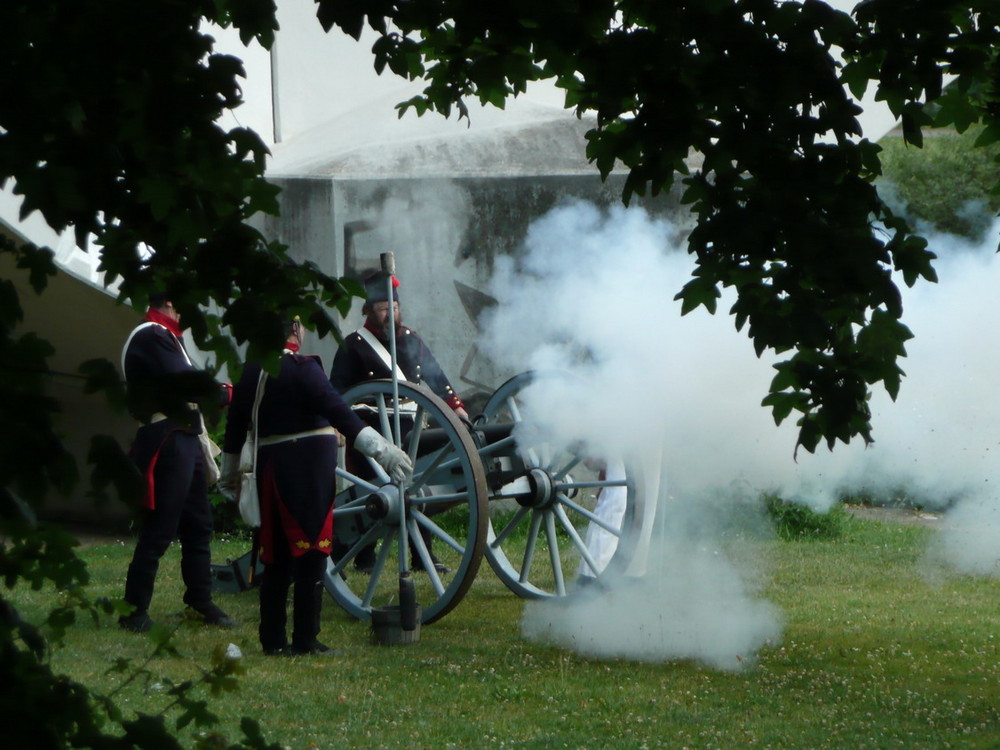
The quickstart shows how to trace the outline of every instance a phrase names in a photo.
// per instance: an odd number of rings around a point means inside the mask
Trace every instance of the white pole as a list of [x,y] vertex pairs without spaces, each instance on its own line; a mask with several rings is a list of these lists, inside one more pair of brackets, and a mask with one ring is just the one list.
[[394,257],[392,252],[387,252],[380,255],[382,269],[386,276],[388,311],[388,338],[390,346],[392,388],[394,411],[393,427],[394,431],[393,438],[396,446],[401,446],[401,436],[398,387],[398,373],[395,322],[393,291],[394,265]]
[[[402,447],[401,434],[397,355],[393,291],[394,257],[392,251],[380,254],[381,268],[386,277],[386,286],[388,309],[387,334],[390,346],[393,416],[393,438],[395,446]],[[401,599],[403,583],[403,571],[409,571],[408,548],[408,533],[406,522],[405,484],[401,481],[399,489],[401,502],[399,504],[399,559],[401,583]]]
[[277,48],[278,50],[278,37],[277,32],[269,52],[272,118],[273,139],[275,144],[282,142],[282,136],[280,110],[280,103]]

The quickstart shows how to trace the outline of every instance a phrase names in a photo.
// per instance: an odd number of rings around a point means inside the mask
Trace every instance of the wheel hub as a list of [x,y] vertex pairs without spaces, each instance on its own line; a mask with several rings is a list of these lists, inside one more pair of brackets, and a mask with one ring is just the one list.
[[524,507],[539,509],[543,508],[551,504],[555,496],[555,488],[551,475],[543,469],[535,467],[529,470],[525,476],[528,483],[528,491],[517,498],[518,503]]
[[368,516],[376,520],[381,520],[394,515],[398,515],[401,499],[399,489],[395,484],[385,484],[365,500],[365,510]]

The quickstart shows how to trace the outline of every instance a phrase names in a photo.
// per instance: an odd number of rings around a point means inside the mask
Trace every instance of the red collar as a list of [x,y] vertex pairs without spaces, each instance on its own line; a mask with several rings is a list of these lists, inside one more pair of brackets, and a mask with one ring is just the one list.
[[177,321],[153,308],[148,308],[146,316],[146,320],[164,326],[180,339],[182,332]]

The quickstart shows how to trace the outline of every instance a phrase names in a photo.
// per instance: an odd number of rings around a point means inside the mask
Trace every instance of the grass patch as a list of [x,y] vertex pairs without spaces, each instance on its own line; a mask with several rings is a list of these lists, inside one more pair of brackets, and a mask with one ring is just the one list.
[[[148,666],[159,678],[122,689],[116,701],[125,712],[156,712],[170,700],[155,683],[185,680],[196,674],[215,648],[233,641],[245,652],[240,691],[211,699],[231,738],[243,714],[258,718],[269,738],[296,748],[557,748],[562,747],[663,748],[997,748],[1000,741],[1000,582],[953,575],[925,577],[920,562],[931,532],[922,528],[848,519],[838,537],[805,544],[761,540],[759,553],[771,560],[772,578],[761,594],[782,608],[785,620],[783,638],[763,650],[756,664],[740,673],[717,672],[689,662],[648,663],[590,659],[521,638],[519,624],[524,602],[511,594],[485,564],[465,600],[443,620],[423,629],[419,643],[401,647],[372,646],[367,626],[349,618],[328,600],[324,608],[322,639],[338,651],[333,657],[264,658],[256,642],[256,593],[218,595],[219,603],[243,623],[233,631],[184,626],[172,615],[181,609],[178,552],[174,546],[162,563],[151,614],[164,624],[179,625],[179,657],[156,658]],[[121,677],[106,673],[111,660],[122,656],[140,663],[151,650],[145,637],[123,633],[109,620],[80,623],[51,655],[53,667],[106,693],[116,689]],[[91,570],[93,594],[119,597],[132,546],[127,541],[90,546],[81,552]],[[54,592],[19,589],[9,592],[22,611],[37,622],[52,604]],[[213,548],[217,560],[242,554],[245,540],[218,538]]]
[[824,513],[819,513],[801,504],[790,502],[776,496],[766,496],[765,505],[768,516],[772,519],[777,536],[785,541],[814,539],[823,540],[837,539],[843,534],[849,519],[846,511],[842,505],[836,504]]

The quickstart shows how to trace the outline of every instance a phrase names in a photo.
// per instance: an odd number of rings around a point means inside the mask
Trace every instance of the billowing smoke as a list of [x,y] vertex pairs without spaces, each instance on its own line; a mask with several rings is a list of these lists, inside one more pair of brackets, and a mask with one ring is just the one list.
[[866,449],[860,443],[793,457],[796,429],[790,420],[776,428],[769,411],[760,406],[773,373],[774,354],[757,359],[746,336],[735,331],[726,313],[733,297],[723,296],[716,317],[700,309],[682,318],[674,295],[691,276],[692,262],[680,244],[676,227],[637,208],[602,211],[589,204],[573,203],[557,208],[531,226],[522,255],[498,263],[490,292],[500,303],[485,324],[482,348],[499,364],[512,370],[566,368],[581,378],[527,394],[539,428],[566,442],[582,438],[597,455],[623,455],[643,466],[645,488],[660,497],[661,511],[645,577],[613,589],[614,607],[606,601],[569,607],[528,606],[524,626],[527,634],[552,639],[591,654],[652,659],[692,658],[726,669],[745,664],[763,644],[780,636],[780,615],[755,593],[767,571],[763,560],[734,559],[716,542],[729,517],[739,511],[745,524],[748,501],[767,491],[823,511],[846,490],[887,498],[905,492],[912,502],[950,510],[932,557],[968,572],[1000,575],[1000,509],[991,483],[1000,473],[1000,403],[990,388],[1000,370],[1000,353],[987,343],[1000,326],[1000,308],[994,302],[1000,265],[993,247],[973,248],[933,237],[941,283],[904,291],[905,321],[916,335],[902,364],[908,375],[896,404],[881,392],[872,398],[876,444]]
[[929,235],[930,246],[940,257],[936,265],[941,283],[918,287],[904,296],[908,321],[916,337],[908,348],[907,377],[898,401],[899,412],[886,408],[877,416],[886,424],[885,452],[894,458],[888,468],[903,468],[918,501],[926,506],[946,509],[940,532],[933,541],[925,562],[946,565],[967,574],[1000,577],[1000,403],[995,394],[996,373],[1000,372],[1000,348],[994,344],[994,332],[1000,329],[1000,308],[996,303],[996,292],[1000,277],[1000,255],[995,251],[1000,222],[995,222],[981,245],[973,245],[945,235]]

